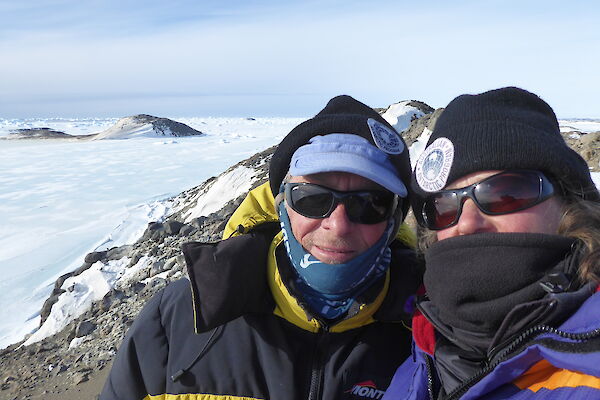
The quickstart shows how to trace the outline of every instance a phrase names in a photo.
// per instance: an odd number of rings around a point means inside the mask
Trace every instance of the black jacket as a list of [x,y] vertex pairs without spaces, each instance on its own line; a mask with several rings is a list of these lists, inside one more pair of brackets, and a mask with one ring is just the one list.
[[[369,295],[371,303],[357,309],[356,314],[330,327],[312,319],[302,310],[303,323],[298,322],[298,314],[292,316],[281,300],[286,288],[273,289],[280,277],[277,267],[273,277],[265,266],[273,263],[280,238],[267,230],[258,229],[247,234],[212,244],[191,243],[184,246],[190,281],[183,279],[170,285],[150,300],[130,329],[119,351],[100,399],[187,399],[380,399],[390,382],[396,368],[410,353],[411,334],[404,321],[408,318],[403,307],[420,282],[412,251],[399,244],[393,246],[392,265],[384,283]],[[298,304],[292,304],[294,311],[301,309]],[[295,302],[288,295],[284,301]]]

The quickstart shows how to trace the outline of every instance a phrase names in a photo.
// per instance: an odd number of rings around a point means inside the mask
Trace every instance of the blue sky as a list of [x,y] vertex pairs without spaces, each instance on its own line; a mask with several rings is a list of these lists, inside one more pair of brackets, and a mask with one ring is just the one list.
[[11,118],[62,116],[121,116],[143,113],[165,116],[309,116],[317,112],[329,98],[342,93],[350,94],[372,106],[383,107],[400,100],[416,99],[441,108],[460,93],[474,93],[514,84],[539,94],[552,105],[559,117],[600,118],[600,28],[600,7],[596,1],[459,1],[383,1],[369,3],[362,1],[170,1],[0,0],[0,117]]

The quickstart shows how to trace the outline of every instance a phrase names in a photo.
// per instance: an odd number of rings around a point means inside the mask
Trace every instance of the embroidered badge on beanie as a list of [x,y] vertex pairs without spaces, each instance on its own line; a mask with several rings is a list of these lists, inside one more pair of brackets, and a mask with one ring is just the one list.
[[367,123],[376,146],[383,151],[390,154],[400,154],[404,149],[404,145],[398,134],[379,122],[372,118],[368,118]]
[[415,168],[415,177],[418,184],[425,192],[433,192],[441,190],[446,184],[450,173],[454,157],[454,145],[448,138],[440,137],[430,144],[423,152],[417,161]]

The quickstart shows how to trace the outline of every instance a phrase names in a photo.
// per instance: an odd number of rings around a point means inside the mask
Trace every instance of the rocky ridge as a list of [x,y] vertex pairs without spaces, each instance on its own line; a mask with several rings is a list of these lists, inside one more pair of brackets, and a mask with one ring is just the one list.
[[[77,270],[58,279],[53,294],[44,306],[43,314],[46,318],[54,302],[63,291],[62,284],[67,277],[81,273],[97,262],[105,263],[125,257],[129,259],[129,267],[134,267],[142,257],[149,257],[149,261],[145,267],[135,272],[128,285],[116,286],[100,301],[93,304],[92,308],[73,321],[59,333],[28,346],[20,346],[23,342],[12,345],[0,352],[0,399],[40,399],[53,394],[58,394],[87,380],[98,371],[108,368],[127,330],[147,300],[170,282],[185,276],[185,267],[180,248],[184,242],[193,241],[209,242],[219,240],[227,220],[243,199],[245,193],[228,202],[219,210],[206,216],[189,219],[190,212],[202,197],[224,176],[241,167],[252,169],[256,172],[251,179],[251,189],[268,180],[268,162],[275,148],[270,148],[230,168],[222,174],[180,194],[171,200],[174,205],[175,212],[162,222],[150,223],[141,238],[134,244],[88,254],[83,265]],[[565,137],[570,145],[583,155],[595,171],[599,170],[598,160],[600,133],[566,132]],[[428,112],[420,118],[412,121],[402,134],[409,147],[426,129],[433,130],[442,108]]]
[[74,138],[75,136],[66,133],[61,131],[57,131],[46,127],[41,128],[32,128],[18,129],[14,131],[9,133],[8,139],[65,139]]
[[9,133],[7,137],[0,137],[0,139],[8,140],[21,139],[19,140],[34,139],[73,140],[96,140],[125,139],[138,136],[178,137],[193,136],[201,136],[205,134],[187,125],[170,119],[143,114],[120,118],[113,126],[101,132],[85,135],[74,135],[44,127],[40,128],[34,128],[18,129]]

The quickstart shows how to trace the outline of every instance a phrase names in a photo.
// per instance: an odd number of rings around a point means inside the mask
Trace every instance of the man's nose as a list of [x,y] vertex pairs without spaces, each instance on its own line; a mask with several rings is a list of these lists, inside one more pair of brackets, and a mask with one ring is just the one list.
[[336,206],[336,207],[332,213],[328,217],[324,219],[321,225],[324,228],[332,231],[338,235],[342,236],[349,232],[352,228],[352,223],[349,219],[346,212],[345,205],[341,203]]
[[472,199],[468,199],[463,203],[461,215],[457,224],[457,228],[459,235],[465,235],[472,234],[489,230],[490,225],[488,220],[490,217],[482,212],[477,206]]

